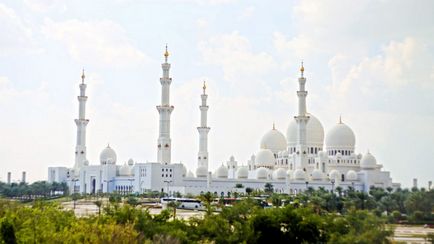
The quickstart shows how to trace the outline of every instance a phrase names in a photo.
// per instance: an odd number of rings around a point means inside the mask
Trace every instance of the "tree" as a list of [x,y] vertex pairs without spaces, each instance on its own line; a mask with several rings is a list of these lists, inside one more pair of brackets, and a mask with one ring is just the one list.
[[246,187],[245,192],[246,190],[247,195],[250,195],[253,191],[253,189],[249,187]]
[[267,193],[272,193],[274,191],[273,186],[271,183],[266,183],[264,187],[264,191]]
[[211,215],[213,211],[212,206],[211,204],[214,198],[212,194],[210,192],[206,192],[208,193],[203,194],[200,196],[200,200],[204,203],[206,210],[206,215]]
[[15,234],[15,230],[13,225],[9,220],[5,218],[0,223],[0,234],[1,238],[0,241],[2,240],[7,244],[13,244],[17,243]]
[[180,202],[176,201],[170,201],[167,205],[167,207],[172,208],[173,212],[173,220],[177,219],[176,218],[176,211],[179,206],[180,206]]
[[235,188],[244,188],[243,184],[239,183],[236,183],[235,186]]

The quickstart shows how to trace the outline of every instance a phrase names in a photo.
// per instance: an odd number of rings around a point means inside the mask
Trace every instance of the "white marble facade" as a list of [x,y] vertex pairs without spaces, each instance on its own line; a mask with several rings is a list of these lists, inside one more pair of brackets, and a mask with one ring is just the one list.
[[309,187],[317,188],[322,187],[329,190],[337,187],[346,188],[350,187],[367,192],[371,186],[396,188],[401,185],[392,182],[389,171],[382,171],[382,166],[369,151],[364,154],[356,152],[356,137],[352,129],[340,119],[326,134],[320,120],[306,110],[306,100],[308,93],[305,88],[307,81],[304,75],[304,66],[300,68],[299,88],[296,93],[298,97],[298,111],[294,118],[289,120],[286,135],[281,132],[273,125],[271,130],[265,133],[260,142],[259,148],[244,165],[239,164],[232,155],[227,162],[222,164],[213,172],[209,171],[208,133],[210,129],[207,124],[207,114],[209,107],[207,103],[206,85],[204,82],[200,105],[201,121],[198,128],[199,138],[199,145],[197,166],[196,170],[188,170],[182,163],[172,163],[171,155],[170,116],[175,107],[170,104],[170,86],[172,81],[168,60],[169,54],[166,47],[162,66],[163,75],[160,81],[162,88],[161,104],[156,107],[160,115],[159,124],[159,136],[157,142],[157,160],[153,162],[139,163],[130,158],[127,163],[118,164],[116,151],[109,145],[102,150],[99,164],[90,164],[86,156],[86,126],[89,121],[85,115],[87,97],[86,92],[85,76],[83,71],[80,87],[79,106],[79,118],[75,120],[77,127],[77,142],[75,152],[76,157],[74,167],[49,167],[48,172],[48,182],[67,182],[72,192],[87,193],[91,194],[101,192],[140,193],[151,191],[199,194],[208,191],[219,195],[231,192],[244,192],[247,187],[254,189],[264,189],[265,183],[271,183],[276,192],[293,194],[305,190]]

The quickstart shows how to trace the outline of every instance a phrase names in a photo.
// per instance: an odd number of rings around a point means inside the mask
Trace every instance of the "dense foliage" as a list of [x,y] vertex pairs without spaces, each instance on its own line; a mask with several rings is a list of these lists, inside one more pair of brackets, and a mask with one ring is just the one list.
[[346,243],[352,242],[367,243],[378,243],[385,242],[392,232],[385,228],[384,221],[368,211],[358,210],[350,211],[345,215],[329,213],[318,215],[312,207],[296,207],[291,205],[281,208],[275,208],[265,209],[261,208],[252,200],[247,199],[231,207],[223,208],[220,214],[207,214],[202,218],[193,218],[187,221],[171,218],[172,211],[163,211],[157,215],[151,215],[148,210],[140,207],[134,207],[126,203],[120,205],[116,203],[105,206],[102,214],[83,218],[76,217],[73,212],[64,210],[55,203],[41,202],[36,202],[30,206],[6,200],[0,201],[0,243],[30,242],[45,243],[140,243],[146,242],[171,243],[211,242],[220,243],[262,243],[266,241],[301,243],[323,242]]
[[[95,203],[102,212],[83,218],[75,216],[73,212],[64,209],[57,203],[46,201],[35,201],[26,204],[17,201],[16,187],[32,189],[32,193],[25,192],[24,196],[48,196],[59,190],[44,182],[30,185],[0,185],[0,193],[4,196],[12,196],[14,200],[0,200],[0,243],[144,243],[262,243],[266,242],[291,243],[388,243],[393,230],[387,229],[386,224],[404,221],[411,223],[428,223],[433,220],[434,190],[428,191],[423,189],[401,190],[371,188],[369,193],[355,191],[351,189],[344,191],[338,187],[332,192],[323,189],[315,190],[311,189],[298,195],[273,194],[273,185],[267,185],[268,200],[274,207],[264,209],[253,196],[235,203],[233,207],[222,207],[218,214],[214,212],[216,206],[212,204],[216,196],[210,192],[199,196],[205,207],[204,218],[176,219],[176,204],[156,215],[152,215],[136,196],[123,196],[116,194],[110,195],[108,203],[97,199]],[[265,194],[256,190],[248,192],[249,196]]]

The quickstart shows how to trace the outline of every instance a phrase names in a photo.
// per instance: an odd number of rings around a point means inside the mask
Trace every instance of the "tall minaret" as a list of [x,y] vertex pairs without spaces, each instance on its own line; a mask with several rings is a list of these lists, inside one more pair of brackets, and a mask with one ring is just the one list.
[[79,106],[79,118],[74,120],[77,126],[77,137],[75,153],[75,166],[74,164],[75,175],[77,175],[79,170],[84,164],[86,160],[86,127],[89,121],[89,120],[85,118],[85,112],[87,97],[85,93],[87,85],[84,83],[85,75],[83,70],[81,78],[83,79],[80,85],[79,84],[80,90],[80,95],[78,96]]
[[199,134],[199,142],[198,163],[198,168],[203,166],[204,167],[208,170],[208,157],[209,159],[208,150],[208,132],[210,131],[210,127],[207,126],[207,112],[209,108],[207,104],[207,99],[208,95],[206,93],[206,85],[204,80],[203,89],[203,94],[201,95],[201,99],[202,101],[201,106],[199,106],[201,113],[201,122],[199,127],[197,127]]
[[162,65],[163,72],[163,76],[160,80],[162,87],[161,105],[157,106],[158,111],[160,116],[159,121],[159,129],[158,148],[157,159],[159,163],[170,164],[171,162],[171,149],[170,126],[170,116],[174,108],[175,107],[170,105],[170,85],[173,79],[169,77],[170,64],[168,62],[168,58],[169,54],[166,44],[166,49],[164,55],[165,61]]
[[294,117],[298,126],[298,132],[296,150],[297,155],[296,160],[296,168],[306,169],[307,165],[307,159],[306,136],[306,126],[308,122],[309,118],[306,111],[306,97],[308,93],[305,89],[306,78],[304,76],[304,67],[302,61],[300,70],[301,74],[300,78],[298,79],[299,85],[299,91],[297,91],[298,101],[298,115]]

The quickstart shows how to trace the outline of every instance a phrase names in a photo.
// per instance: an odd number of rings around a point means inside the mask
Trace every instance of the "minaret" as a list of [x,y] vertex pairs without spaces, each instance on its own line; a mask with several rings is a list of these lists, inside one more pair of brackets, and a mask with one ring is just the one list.
[[171,162],[171,149],[170,126],[170,116],[174,108],[175,107],[170,105],[170,85],[173,79],[169,77],[170,64],[168,62],[168,58],[169,54],[166,44],[166,49],[164,55],[165,61],[162,65],[163,72],[163,76],[160,81],[162,88],[161,105],[157,106],[158,111],[160,116],[159,121],[159,129],[158,148],[157,159],[159,163],[170,164]]
[[77,137],[75,153],[75,166],[74,164],[75,175],[77,175],[80,168],[84,165],[84,161],[86,161],[86,127],[89,121],[89,120],[85,118],[85,110],[87,98],[88,98],[85,93],[87,85],[84,82],[85,76],[83,68],[82,77],[81,75],[82,81],[80,85],[79,84],[80,90],[80,95],[78,96],[79,106],[79,118],[74,120],[77,126]]
[[305,89],[306,78],[304,76],[304,67],[302,62],[300,70],[301,74],[300,78],[298,79],[299,85],[299,91],[297,91],[298,101],[298,115],[294,117],[298,126],[298,132],[296,150],[297,155],[296,160],[296,168],[304,169],[305,170],[307,166],[307,159],[306,136],[306,126],[308,122],[309,118],[306,111],[306,97],[308,93]]
[[201,113],[201,122],[199,127],[197,127],[199,134],[199,142],[198,163],[198,168],[203,166],[204,167],[208,170],[208,161],[209,157],[208,150],[208,132],[210,131],[210,127],[207,126],[207,112],[209,108],[207,104],[207,99],[208,95],[206,93],[206,85],[204,80],[203,89],[203,94],[201,95],[201,99],[202,101],[201,106],[199,106]]

